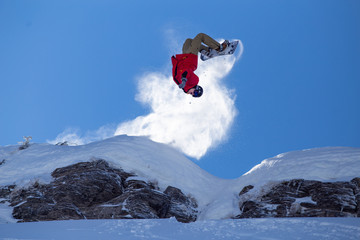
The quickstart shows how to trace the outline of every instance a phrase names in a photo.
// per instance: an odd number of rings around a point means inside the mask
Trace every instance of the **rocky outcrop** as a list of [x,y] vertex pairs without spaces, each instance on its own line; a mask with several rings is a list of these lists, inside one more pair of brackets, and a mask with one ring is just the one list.
[[253,199],[250,197],[252,186],[245,187],[240,193],[240,199],[248,199],[245,201],[241,201],[239,206],[242,213],[234,218],[252,218],[275,217],[360,217],[360,178],[356,178],[349,182],[328,182],[312,181],[301,179],[296,179],[289,181],[285,181],[274,186],[264,194]]
[[[194,222],[198,216],[196,200],[186,195],[179,189],[169,185],[163,192],[159,189],[156,183],[152,183],[135,175],[110,166],[105,160],[98,159],[90,162],[84,162],[57,169],[52,172],[53,181],[48,184],[35,183],[25,188],[18,188],[14,185],[0,187],[0,203],[13,206],[13,217],[22,222],[79,219],[150,219],[175,217],[179,222]],[[234,218],[289,217],[360,217],[360,178],[356,178],[347,182],[324,182],[300,179],[294,179],[261,187],[249,185],[243,188],[239,195],[239,208],[241,213]]]
[[185,222],[191,222],[196,220],[197,213],[195,200],[185,196],[179,189],[169,186],[163,193],[158,189],[156,185],[140,179],[133,174],[127,173],[120,169],[111,168],[105,160],[97,160],[90,162],[85,162],[72,165],[67,167],[56,169],[52,174],[54,180],[49,184],[42,184],[36,183],[27,188],[12,191],[9,201],[14,208],[13,213],[14,218],[24,221],[39,221],[56,220],[79,219],[107,219],[112,218],[116,219],[149,218],[166,218],[175,217],[178,221]]
[[168,211],[166,215],[167,218],[172,216],[176,216],[177,220],[183,222],[187,222],[189,218],[192,222],[196,220],[196,216],[191,213],[193,212],[186,210],[189,209],[196,209],[197,207],[196,200],[185,196],[181,191],[180,189],[173,187],[170,186],[163,192],[170,197],[170,203],[171,203]]

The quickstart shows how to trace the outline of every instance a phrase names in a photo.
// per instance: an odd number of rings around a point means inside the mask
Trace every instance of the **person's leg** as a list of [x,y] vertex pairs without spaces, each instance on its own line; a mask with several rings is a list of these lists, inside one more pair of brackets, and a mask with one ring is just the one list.
[[[205,46],[202,43],[200,46],[199,50],[192,50],[191,45],[192,47],[192,41],[194,40],[190,39],[187,39],[184,44],[182,49],[182,53],[185,54],[193,53],[193,54],[197,55],[197,52],[199,52],[204,49],[207,51],[209,50],[209,47]],[[198,47],[195,48],[198,49]]]
[[191,46],[192,41],[193,40],[189,38],[188,40],[187,38],[183,45],[182,52],[183,54],[188,53],[189,53],[188,51]]
[[[214,49],[218,49],[220,46],[220,44],[215,40],[207,35],[203,33],[199,33],[191,42],[191,46],[190,47],[186,52],[191,53],[197,55],[197,53],[204,49],[207,51],[209,50],[209,46],[210,48]],[[203,43],[206,44],[208,47],[207,47],[201,44]]]

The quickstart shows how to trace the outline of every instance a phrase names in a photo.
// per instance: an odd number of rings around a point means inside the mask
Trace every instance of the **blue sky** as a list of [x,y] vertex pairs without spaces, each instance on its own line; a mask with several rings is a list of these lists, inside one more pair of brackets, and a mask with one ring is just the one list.
[[[0,145],[12,145],[22,140],[22,136],[31,135],[34,142],[43,143],[54,139],[61,133],[70,128],[80,135],[95,131],[104,126],[115,129],[118,124],[149,113],[149,108],[135,100],[139,87],[138,78],[149,72],[158,72],[171,75],[170,56],[179,52],[182,41],[202,31],[215,38],[241,39],[244,49],[242,57],[236,61],[230,72],[221,82],[225,87],[234,91],[234,102],[237,114],[223,142],[210,150],[199,160],[193,160],[201,167],[214,175],[225,178],[239,177],[262,160],[284,152],[309,148],[331,146],[345,146],[360,147],[360,2],[356,0],[346,0],[288,1],[284,0],[256,1],[227,1],[227,5],[219,7],[219,1],[183,1],[179,3],[168,1],[12,1],[0,0]],[[214,9],[220,9],[220,13],[214,15]]]

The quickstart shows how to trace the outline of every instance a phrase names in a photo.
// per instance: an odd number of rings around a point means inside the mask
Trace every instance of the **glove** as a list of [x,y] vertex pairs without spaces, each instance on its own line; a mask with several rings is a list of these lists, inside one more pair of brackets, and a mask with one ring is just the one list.
[[182,82],[182,83],[178,85],[179,87],[179,88],[183,89],[185,87],[187,80],[187,78],[183,77],[181,78]]

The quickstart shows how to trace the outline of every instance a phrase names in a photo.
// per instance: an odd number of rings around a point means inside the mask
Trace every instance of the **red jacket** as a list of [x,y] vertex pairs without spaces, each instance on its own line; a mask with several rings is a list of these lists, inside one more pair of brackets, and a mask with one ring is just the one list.
[[178,85],[182,83],[182,75],[186,70],[187,74],[186,76],[187,80],[187,81],[185,86],[183,90],[187,93],[189,90],[197,85],[199,81],[199,80],[198,76],[193,72],[197,69],[198,61],[198,56],[194,54],[179,54],[174,57],[173,55],[171,59],[173,67],[172,71],[174,82]]

